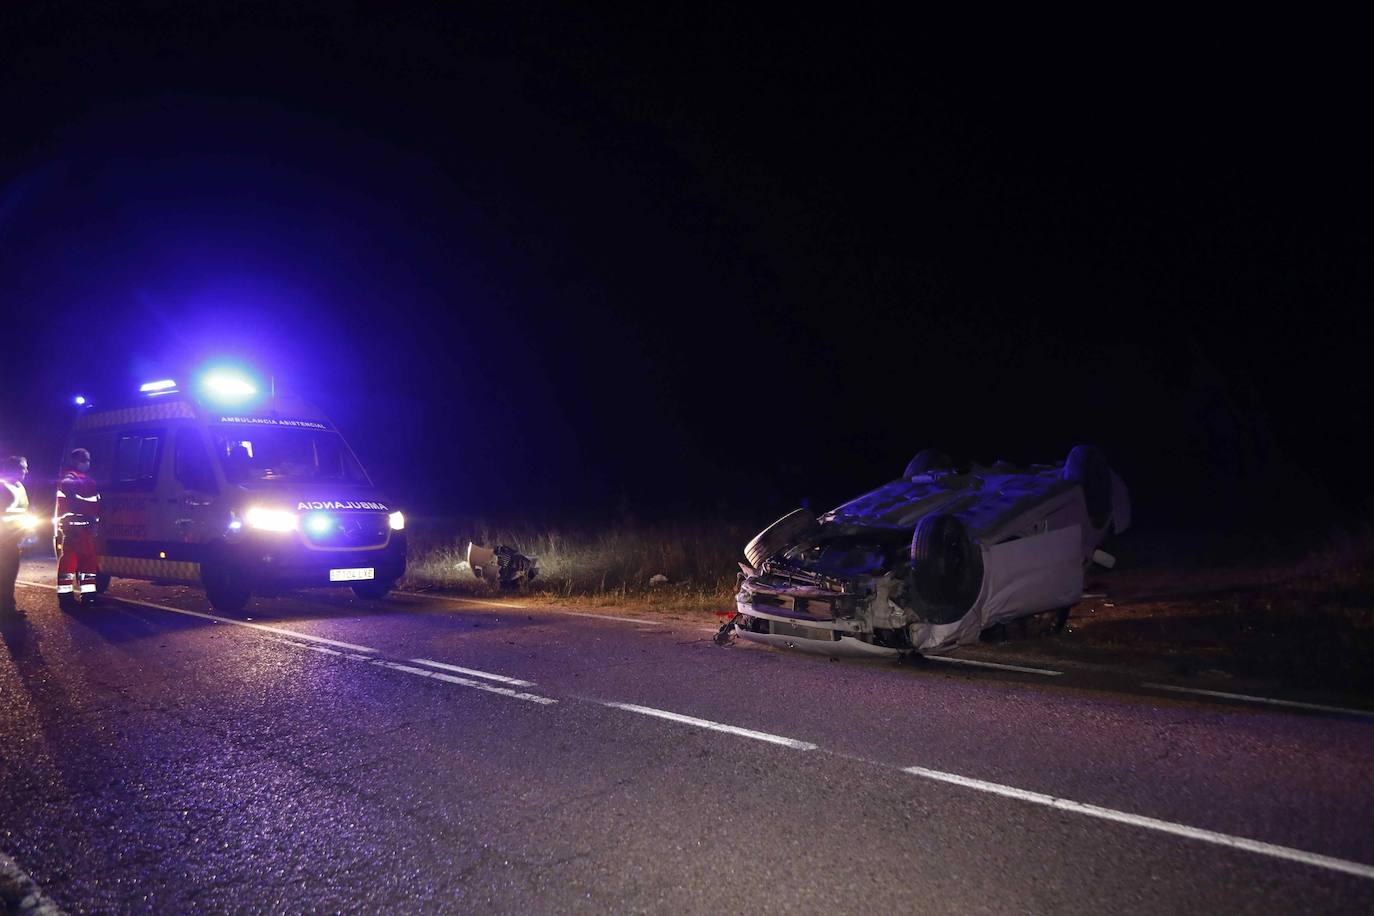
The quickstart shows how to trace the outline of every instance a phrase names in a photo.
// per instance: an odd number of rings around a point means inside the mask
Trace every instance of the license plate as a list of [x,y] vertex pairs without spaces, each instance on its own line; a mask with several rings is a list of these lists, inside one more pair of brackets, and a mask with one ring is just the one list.
[[374,568],[343,568],[343,569],[330,569],[330,581],[346,581],[369,580],[374,578]]

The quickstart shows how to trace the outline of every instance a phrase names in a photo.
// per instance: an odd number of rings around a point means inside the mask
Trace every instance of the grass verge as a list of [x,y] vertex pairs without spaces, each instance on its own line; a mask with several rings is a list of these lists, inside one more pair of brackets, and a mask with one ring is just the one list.
[[[524,523],[502,524],[480,519],[418,519],[407,524],[411,557],[402,587],[415,590],[440,589],[461,594],[493,596],[499,593],[493,584],[476,579],[466,565],[465,552],[468,541],[489,546],[505,544],[539,560],[539,576],[520,592],[525,599],[589,606],[613,606],[668,610],[723,610],[731,607],[743,543],[755,533],[728,521],[646,525],[624,522],[597,529]],[[659,575],[667,581],[652,581]]]

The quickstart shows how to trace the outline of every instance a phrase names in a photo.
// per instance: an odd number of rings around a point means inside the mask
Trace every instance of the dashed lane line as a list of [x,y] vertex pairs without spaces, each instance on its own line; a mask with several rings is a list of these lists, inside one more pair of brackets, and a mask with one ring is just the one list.
[[[458,677],[440,672],[417,668],[401,663],[359,654],[341,652],[321,646],[268,636],[263,638],[282,644],[377,666],[416,676],[453,684],[543,705],[552,705],[558,703],[556,699],[523,692],[467,678]],[[533,687],[531,682],[510,680],[515,683]]]
[[718,732],[726,733],[782,746],[797,750],[817,750],[819,745],[769,733],[752,730],[671,712],[655,708],[616,702],[602,702],[605,706]]
[[[912,766],[899,769],[910,775],[1054,809],[1364,878],[1374,880],[1374,865],[1352,861],[1058,797],[924,767]],[[340,652],[311,643],[323,643],[370,652],[374,650],[272,627],[132,599],[114,598],[122,602],[229,623],[292,637],[292,640],[274,640],[402,672],[545,705],[557,704],[558,700],[462,677],[353,652]],[[602,706],[799,750],[822,750],[817,744],[640,705],[597,700]],[[1143,687],[1338,712],[1371,715],[1366,711],[1181,687],[1146,683]],[[49,589],[53,586],[25,581],[25,585]],[[1040,669],[1019,669],[1035,673],[1061,673]],[[866,761],[885,768],[891,766],[877,761]],[[296,638],[311,640],[307,643],[293,642]],[[996,666],[1016,670],[1019,666]]]
[[1271,857],[1353,875],[1374,880],[1374,866],[1204,829],[1090,804],[1086,804],[1014,787],[916,766],[903,768],[903,772],[928,779],[1051,808]]
[[475,680],[381,659],[367,659],[371,664],[417,676],[462,686],[542,705],[552,705],[558,703],[556,699],[528,693]]
[[[347,657],[345,653],[322,646],[313,645],[308,643],[303,643],[288,639],[284,639],[268,636],[263,638],[271,641],[301,649],[311,650],[319,653],[337,657]],[[354,655],[350,657],[362,659],[368,659],[368,656],[362,656]]]
[[[376,649],[281,628],[120,596],[106,596],[114,601],[240,626],[288,638],[272,640],[279,642],[290,642],[300,647],[320,650],[325,646],[348,650],[344,653],[329,649],[325,653],[378,665],[411,674],[547,705],[557,700],[490,685],[481,682],[375,658]],[[535,686],[531,682],[427,660],[414,660],[419,663],[447,669],[516,686]],[[54,589],[49,585],[24,581],[27,586]]]
[[1047,676],[1061,676],[1064,672],[1056,670],[1014,665],[1002,663],[997,663],[959,657],[930,655],[922,657],[926,660],[935,662],[1009,671]]
[[[103,598],[197,618],[210,620],[282,635],[292,638],[363,653],[377,653],[376,649],[263,624],[229,618],[202,612],[189,610],[142,600],[106,594]],[[22,581],[24,585],[55,590],[55,586],[27,581]]]
[[520,687],[528,687],[535,686],[534,682],[505,676],[433,660],[416,658],[408,660],[412,663],[447,671]]
[[1149,689],[1191,694],[1254,703],[1364,717],[1374,719],[1374,711],[1319,704],[1228,692],[1147,682],[1140,685]]

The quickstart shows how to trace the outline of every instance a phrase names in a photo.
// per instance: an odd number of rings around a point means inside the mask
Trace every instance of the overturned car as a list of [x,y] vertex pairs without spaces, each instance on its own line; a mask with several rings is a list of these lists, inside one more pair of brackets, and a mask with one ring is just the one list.
[[911,460],[902,476],[819,517],[801,508],[776,521],[747,544],[733,623],[741,639],[834,655],[892,655],[911,652],[936,654],[976,640],[982,631],[1004,621],[1047,611],[1063,611],[1081,599],[1085,568],[1094,560],[1107,567],[1115,561],[1099,548],[1107,537],[1127,530],[1131,513],[1128,489],[1097,448],[1077,445],[1063,463],[1018,467],[1002,462],[961,472],[945,454],[926,449]]

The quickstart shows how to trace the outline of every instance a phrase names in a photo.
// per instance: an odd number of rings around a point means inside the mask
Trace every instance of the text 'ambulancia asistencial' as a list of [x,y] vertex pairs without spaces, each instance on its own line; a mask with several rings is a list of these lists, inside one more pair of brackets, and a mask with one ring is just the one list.
[[388,511],[388,507],[380,502],[366,501],[299,501],[296,510],[363,510]]

